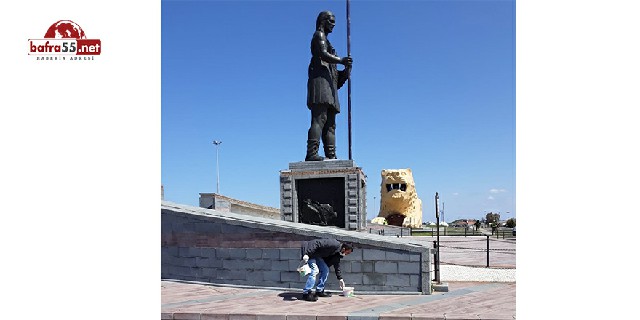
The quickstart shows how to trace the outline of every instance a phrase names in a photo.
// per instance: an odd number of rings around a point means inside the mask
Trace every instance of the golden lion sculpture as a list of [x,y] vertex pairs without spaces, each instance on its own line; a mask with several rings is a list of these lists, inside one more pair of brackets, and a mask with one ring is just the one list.
[[413,178],[411,169],[388,169],[382,170],[381,175],[382,178],[381,187],[380,210],[378,216],[371,221],[371,223],[384,224],[413,228],[420,228],[422,225],[422,202],[418,197],[415,188],[415,183]]

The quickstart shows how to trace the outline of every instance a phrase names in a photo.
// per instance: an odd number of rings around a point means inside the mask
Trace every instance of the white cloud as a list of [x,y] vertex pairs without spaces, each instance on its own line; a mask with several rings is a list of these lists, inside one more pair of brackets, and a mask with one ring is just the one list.
[[499,193],[503,193],[507,191],[504,189],[498,189],[492,188],[494,189],[490,189],[489,192],[494,194]]
[[490,200],[494,200],[494,197],[492,196],[490,196],[486,199]]
[[454,192],[453,194],[454,196],[458,196],[460,194],[458,192]]

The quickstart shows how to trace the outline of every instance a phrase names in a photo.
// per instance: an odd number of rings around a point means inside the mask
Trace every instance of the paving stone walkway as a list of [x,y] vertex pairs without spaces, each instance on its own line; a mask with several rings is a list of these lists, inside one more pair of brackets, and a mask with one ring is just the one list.
[[493,319],[498,320],[515,319],[516,299],[516,283],[472,282],[449,282],[449,292],[435,292],[431,295],[406,294],[400,295],[387,294],[383,295],[359,295],[356,290],[356,297],[346,297],[336,294],[327,298],[321,298],[316,302],[303,301],[301,291],[282,289],[272,289],[213,285],[201,283],[189,283],[165,280],[161,282],[162,302],[162,312],[161,319],[168,320],[377,320],[394,320]]

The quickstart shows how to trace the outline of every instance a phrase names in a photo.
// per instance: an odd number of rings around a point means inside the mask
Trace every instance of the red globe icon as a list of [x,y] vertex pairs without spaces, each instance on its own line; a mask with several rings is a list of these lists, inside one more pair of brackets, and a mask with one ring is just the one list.
[[44,38],[64,38],[85,39],[86,37],[84,32],[80,26],[74,22],[69,20],[60,20],[51,25],[45,34]]

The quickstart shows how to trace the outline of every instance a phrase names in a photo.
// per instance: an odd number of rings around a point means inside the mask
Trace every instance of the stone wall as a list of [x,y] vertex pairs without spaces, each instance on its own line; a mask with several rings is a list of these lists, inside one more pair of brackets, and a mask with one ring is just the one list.
[[[345,230],[335,227],[323,227],[231,213],[182,205],[163,201],[161,209],[161,278],[224,284],[303,289],[305,279],[295,271],[301,260],[301,242],[323,237],[352,242],[355,248],[354,252],[342,259],[343,278],[348,286],[354,286],[359,293],[415,292],[431,294],[431,276],[429,269],[433,250],[426,244],[404,238],[386,237],[374,234]],[[326,290],[340,290],[332,267]]]

